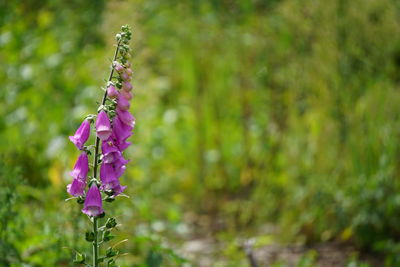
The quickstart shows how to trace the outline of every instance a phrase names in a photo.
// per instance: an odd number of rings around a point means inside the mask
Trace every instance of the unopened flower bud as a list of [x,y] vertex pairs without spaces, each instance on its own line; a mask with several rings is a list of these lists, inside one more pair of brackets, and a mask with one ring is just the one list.
[[121,72],[125,69],[124,68],[118,61],[114,61],[113,64],[114,68],[117,72]]
[[120,94],[121,96],[127,100],[131,100],[133,97],[132,93],[128,91],[122,90],[121,89]]
[[120,95],[118,98],[117,107],[122,110],[128,110],[130,106],[130,105],[129,101]]
[[131,77],[127,72],[122,72],[121,74],[121,78],[125,81],[130,81]]
[[107,115],[107,113],[102,110],[98,115],[96,122],[96,129],[97,135],[101,140],[105,140],[108,139],[111,134],[112,131],[110,121]]
[[114,85],[110,84],[107,89],[107,96],[110,98],[116,98],[118,96],[118,92],[115,87]]
[[82,209],[83,213],[87,214],[89,216],[97,216],[103,213],[102,202],[102,200],[100,192],[97,186],[98,185],[92,184],[87,193],[84,205],[84,208]]
[[122,83],[122,89],[127,91],[131,91],[132,89],[133,88],[131,83],[127,81],[126,81]]
[[133,73],[131,69],[129,67],[124,71],[130,76],[132,76],[132,72]]

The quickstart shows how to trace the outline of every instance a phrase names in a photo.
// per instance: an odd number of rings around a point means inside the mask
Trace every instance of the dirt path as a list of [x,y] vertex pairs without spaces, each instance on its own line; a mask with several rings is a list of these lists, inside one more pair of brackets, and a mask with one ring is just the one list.
[[348,265],[352,262],[365,263],[372,267],[376,267],[383,266],[383,261],[373,256],[365,254],[360,254],[354,247],[348,246],[342,246],[331,243],[327,243],[325,244],[321,244],[310,247],[297,245],[287,246],[271,245],[255,249],[253,253],[254,258],[257,263],[257,266],[269,266],[274,263],[282,263],[282,266],[293,267],[303,264],[303,266],[311,266],[306,264],[307,263],[317,266],[326,267],[357,266],[355,265]]
[[[252,248],[249,244],[243,245],[243,255],[247,255],[248,261],[245,263],[250,267],[265,267],[269,266],[280,267],[316,266],[321,267],[335,267],[362,266],[377,267],[384,266],[383,260],[375,256],[359,252],[353,247],[346,245],[341,245],[333,243],[325,243],[312,246],[292,245],[288,246],[274,245],[270,245],[256,248]],[[218,246],[210,239],[196,239],[187,242],[183,249],[185,255],[195,263],[198,267],[212,267],[216,255],[218,255]],[[357,265],[362,263],[366,265]]]

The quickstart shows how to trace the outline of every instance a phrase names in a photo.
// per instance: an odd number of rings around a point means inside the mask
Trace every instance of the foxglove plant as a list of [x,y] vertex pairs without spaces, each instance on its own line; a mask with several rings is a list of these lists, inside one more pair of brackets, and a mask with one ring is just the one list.
[[[113,237],[110,231],[117,226],[115,218],[109,218],[104,225],[99,226],[100,218],[106,217],[103,208],[103,201],[113,202],[117,196],[122,194],[126,187],[121,185],[120,179],[124,172],[129,161],[124,158],[123,152],[131,143],[126,140],[131,136],[135,123],[135,119],[129,111],[132,86],[130,82],[132,75],[131,65],[128,61],[130,54],[129,42],[131,38],[131,33],[128,26],[123,26],[120,33],[116,35],[117,44],[112,64],[111,71],[97,115],[88,115],[77,130],[75,135],[68,137],[81,152],[71,172],[72,181],[67,187],[67,192],[75,198],[79,204],[83,205],[82,212],[87,215],[93,225],[93,230],[86,232],[86,240],[92,243],[93,249],[92,265],[86,262],[86,254],[76,252],[75,262],[94,267],[98,267],[102,262],[106,262],[108,266],[116,266],[115,259],[120,253],[113,247],[109,247],[104,255],[100,255],[100,244],[110,241]],[[96,135],[94,147],[85,145],[90,135],[90,127],[94,122]],[[92,176],[88,176],[89,170],[89,155],[93,155]]]

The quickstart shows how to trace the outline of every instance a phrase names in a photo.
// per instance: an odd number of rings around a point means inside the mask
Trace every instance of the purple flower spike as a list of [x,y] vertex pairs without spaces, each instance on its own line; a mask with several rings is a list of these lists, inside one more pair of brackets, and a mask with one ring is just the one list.
[[110,84],[107,88],[107,96],[110,98],[116,98],[118,96],[118,92],[115,87],[115,86],[111,84],[111,86]]
[[89,169],[88,162],[88,157],[86,153],[84,152],[82,152],[75,163],[73,171],[70,172],[70,175],[75,179],[79,179],[83,181],[86,181],[87,174]]
[[84,120],[80,126],[75,133],[75,135],[73,136],[69,136],[69,138],[75,145],[78,149],[82,149],[85,143],[88,139],[90,134],[90,123],[88,120]]
[[67,192],[73,196],[77,197],[79,196],[83,196],[84,194],[84,190],[86,186],[86,182],[80,179],[76,178],[74,178],[71,184],[67,185]]
[[97,135],[101,140],[105,140],[108,139],[112,132],[110,121],[105,111],[102,110],[98,115],[96,122],[96,129]]
[[127,91],[131,91],[133,87],[131,83],[127,81],[126,81],[122,83],[122,89]]
[[117,103],[117,107],[122,110],[128,110],[130,106],[130,105],[129,101],[120,95],[119,95]]
[[81,211],[89,216],[97,216],[103,213],[104,212],[102,206],[102,198],[99,189],[96,184],[92,184],[87,193],[86,198],[84,203],[84,207]]

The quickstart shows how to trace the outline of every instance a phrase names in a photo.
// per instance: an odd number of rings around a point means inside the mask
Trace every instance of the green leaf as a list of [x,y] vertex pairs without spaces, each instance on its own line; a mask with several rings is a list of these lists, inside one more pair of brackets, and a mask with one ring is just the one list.
[[75,258],[73,262],[76,263],[84,263],[86,259],[86,255],[82,253],[76,252]]
[[95,240],[95,236],[94,232],[86,232],[85,235],[85,240],[89,242],[91,242]]
[[108,230],[104,232],[103,235],[103,241],[106,242],[107,242],[113,239],[115,236],[112,235],[110,231],[108,231]]
[[110,247],[106,250],[106,256],[109,258],[116,256],[118,253],[118,251],[113,249],[114,248]]
[[107,264],[108,267],[117,267],[116,263],[114,259],[110,259]]

